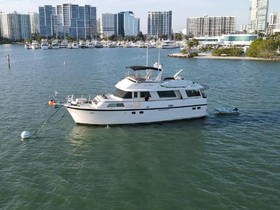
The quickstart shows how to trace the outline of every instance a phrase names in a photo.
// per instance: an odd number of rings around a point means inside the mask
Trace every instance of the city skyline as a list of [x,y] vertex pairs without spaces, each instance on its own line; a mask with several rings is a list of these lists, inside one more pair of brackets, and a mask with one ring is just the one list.
[[[140,29],[143,33],[147,33],[147,19],[149,11],[167,11],[171,10],[173,13],[173,18],[172,25],[173,31],[181,31],[186,28],[186,19],[190,17],[207,15],[210,16],[236,16],[236,29],[238,30],[240,25],[248,25],[249,15],[249,0],[237,0],[233,1],[219,0],[172,0],[174,1],[166,0],[144,0],[140,1],[120,0],[98,0],[94,1],[90,0],[47,0],[35,2],[31,0],[8,0],[10,1],[0,0],[0,11],[8,13],[17,12],[17,13],[26,14],[29,12],[38,12],[39,6],[48,5],[56,5],[65,3],[69,3],[83,5],[90,5],[97,8],[97,18],[100,18],[102,13],[118,13],[122,11],[132,11],[136,16],[140,18]],[[269,13],[276,12],[280,12],[280,0],[270,0]]]

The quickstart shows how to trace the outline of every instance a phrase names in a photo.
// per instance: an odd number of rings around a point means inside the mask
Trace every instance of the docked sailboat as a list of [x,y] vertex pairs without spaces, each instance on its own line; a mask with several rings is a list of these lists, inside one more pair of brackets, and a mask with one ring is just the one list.
[[[116,89],[114,93],[109,93],[96,96],[92,98],[69,96],[67,101],[64,105],[74,120],[78,124],[105,125],[125,124],[148,123],[196,118],[200,118],[207,115],[207,98],[205,92],[206,87],[202,85],[189,80],[184,80],[181,76],[182,70],[170,77],[163,78],[163,68],[157,63],[153,66],[134,66],[126,67],[130,70],[127,76],[115,85]],[[155,77],[152,73],[156,73]]]

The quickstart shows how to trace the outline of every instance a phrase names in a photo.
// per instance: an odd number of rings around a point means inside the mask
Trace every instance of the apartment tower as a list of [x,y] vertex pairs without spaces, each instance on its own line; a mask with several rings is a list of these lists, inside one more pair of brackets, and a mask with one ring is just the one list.
[[271,13],[269,19],[269,25],[267,31],[268,34],[273,35],[276,33],[280,33],[280,12],[273,12],[275,13]]
[[111,13],[105,13],[101,15],[101,32],[100,30],[101,34],[102,34],[106,37],[107,37],[111,36],[115,34],[115,15]]
[[193,17],[187,18],[187,35],[192,35],[195,37],[216,36],[220,36],[224,34],[231,34],[235,32],[235,27],[236,21],[234,16],[216,16],[212,17],[208,16],[204,16],[202,17]]
[[249,17],[248,32],[250,33],[261,32],[266,33],[267,25],[267,18],[268,14],[269,0],[250,0]]
[[23,14],[19,14],[15,12],[8,14],[4,13],[0,13],[1,17],[0,18],[0,35],[4,37],[13,41],[21,40],[25,40],[31,37],[30,28],[30,20],[29,15]]
[[159,12],[155,11],[157,12],[148,12],[148,22],[147,24],[148,30],[147,30],[149,38],[150,37],[156,37],[165,36],[170,37],[172,33],[172,11]]

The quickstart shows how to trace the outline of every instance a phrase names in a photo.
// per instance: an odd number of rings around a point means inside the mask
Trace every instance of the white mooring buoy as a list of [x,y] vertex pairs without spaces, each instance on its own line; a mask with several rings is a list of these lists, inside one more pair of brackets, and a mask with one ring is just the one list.
[[32,134],[28,131],[23,131],[21,134],[21,138],[24,139],[26,139],[30,137],[31,135]]

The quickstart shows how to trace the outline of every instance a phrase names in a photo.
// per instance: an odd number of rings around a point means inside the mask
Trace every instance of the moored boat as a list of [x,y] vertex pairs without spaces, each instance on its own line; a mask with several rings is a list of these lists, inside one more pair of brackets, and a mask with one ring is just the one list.
[[37,40],[32,40],[31,47],[31,49],[35,50],[33,49],[39,49],[40,46]]
[[220,108],[215,108],[215,114],[230,115],[238,115],[239,113],[239,109],[235,107],[236,108],[222,107]]
[[25,42],[24,48],[27,49],[31,49],[31,44],[29,42]]
[[180,46],[174,41],[168,40],[164,40],[164,42],[163,40],[159,46],[159,48],[164,49],[172,49],[177,48]]
[[67,48],[68,46],[68,41],[69,40],[66,39],[62,40],[60,44],[60,48]]
[[79,46],[78,42],[74,41],[71,45],[71,48],[74,49],[78,49],[79,47]]
[[100,42],[99,41],[95,41],[94,43],[94,47],[97,48],[103,48],[103,44]]
[[59,49],[60,48],[58,40],[53,40],[51,45],[52,49]]
[[[205,117],[207,114],[207,98],[205,92],[205,86],[196,83],[189,80],[185,80],[180,76],[181,71],[170,77],[163,78],[163,70],[160,65],[156,64],[153,66],[133,66],[127,67],[131,73],[115,85],[116,89],[114,93],[98,95],[93,98],[79,97],[77,98],[72,95],[68,97],[68,101],[64,105],[74,120],[78,124],[105,125],[124,124],[149,123],[157,122],[178,120]],[[151,73],[157,73],[154,77]]]
[[41,42],[41,49],[45,50],[49,48],[49,44],[47,39],[42,39]]

